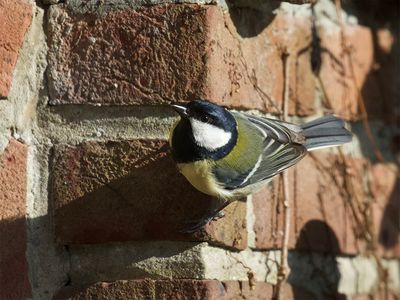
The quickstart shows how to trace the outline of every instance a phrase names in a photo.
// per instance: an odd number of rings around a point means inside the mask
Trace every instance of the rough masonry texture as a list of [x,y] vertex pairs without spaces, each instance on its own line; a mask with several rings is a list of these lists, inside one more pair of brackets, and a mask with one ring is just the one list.
[[[284,200],[291,207],[286,278],[280,289],[281,299],[398,299],[400,292],[400,132],[398,128],[400,87],[399,1],[261,0],[151,0],[64,0],[0,0],[0,299],[271,299],[278,293],[284,226]],[[210,222],[198,232],[184,232],[222,203],[195,190],[178,171],[171,157],[168,142],[169,131],[178,117],[168,104],[184,103],[197,98],[206,98],[225,107],[261,116],[283,118],[287,99],[288,120],[300,124],[330,113],[343,117],[353,134],[353,141],[339,149],[323,149],[309,154],[289,171],[289,199],[284,198],[282,178],[278,176],[258,192],[226,207],[224,217]]]
[[27,156],[27,147],[15,140],[11,140],[5,151],[0,157],[0,288],[0,299],[24,299],[30,297],[31,290],[28,278],[28,268],[27,261],[25,257],[26,247],[26,202],[27,184],[26,180]]
[[[95,284],[85,289],[80,290],[72,288],[66,288],[59,293],[54,299],[89,299],[93,297],[100,299],[108,299],[116,297],[122,297],[126,299],[203,299],[209,300],[214,299],[268,299],[272,297],[273,293],[273,286],[265,283],[260,283],[253,286],[248,282],[232,281],[227,281],[221,282],[214,280],[178,280],[174,281],[164,280],[133,280],[131,281],[118,281],[114,283],[108,283],[104,282]],[[309,297],[311,295],[301,289],[295,288],[291,289],[289,285],[285,285],[283,291],[282,295],[288,299],[298,297]]]
[[0,33],[0,98],[6,97],[9,92],[11,84],[13,72],[17,59],[20,48],[23,42],[25,33],[30,24],[32,16],[32,9],[28,1],[22,0],[0,0],[0,18],[1,22]]
[[[396,183],[396,169],[394,165],[376,165],[370,172],[370,179],[367,184],[355,175],[368,172],[367,162],[360,159],[349,159],[348,164],[343,164],[339,155],[320,153],[313,153],[304,159],[290,171],[291,179],[289,191],[293,198],[292,223],[291,239],[289,243],[290,247],[303,251],[312,250],[327,253],[340,253],[355,254],[361,252],[368,251],[370,247],[362,236],[363,227],[360,222],[363,217],[357,206],[363,205],[357,201],[368,195],[367,191],[371,189],[374,198],[371,233],[380,239],[379,252],[383,255],[389,257],[400,255],[399,243],[394,246],[393,241],[399,238],[395,229],[398,225],[399,216],[396,212],[397,199],[393,201],[393,197],[398,197],[398,182]],[[283,224],[282,189],[282,184],[279,180],[275,180],[272,185],[258,192],[253,195],[256,219],[254,227],[256,234],[256,247],[263,249],[280,247],[282,235],[279,231]],[[354,193],[350,199],[346,189],[348,184],[340,174],[344,169],[351,174],[351,181],[354,186]]]
[[[355,120],[362,118],[359,106],[360,97],[364,97],[372,117],[383,117],[398,118],[390,109],[394,104],[392,95],[381,86],[386,71],[376,72],[371,80],[370,72],[374,62],[374,40],[370,29],[362,26],[345,26],[345,34],[351,53],[351,63],[343,51],[340,31],[327,28],[317,29],[311,18],[301,13],[293,15],[283,12],[272,16],[248,9],[231,9],[231,17],[216,6],[182,5],[165,5],[112,11],[100,16],[93,13],[81,15],[66,5],[51,7],[49,32],[51,37],[48,74],[50,86],[50,103],[55,104],[69,103],[101,105],[155,104],[188,101],[200,97],[214,100],[218,103],[238,108],[253,108],[278,114],[282,105],[284,82],[284,59],[289,54],[289,86],[290,112],[299,115],[309,115],[316,112],[315,89],[317,83],[314,76],[319,76],[323,83],[321,87],[327,98],[323,103],[327,108],[347,119]],[[377,47],[383,47],[391,41],[381,40]],[[376,105],[382,96],[387,99],[383,105]],[[366,81],[371,82],[366,90],[362,88]],[[382,64],[383,71],[388,62]]]
[[225,246],[243,249],[247,246],[247,235],[245,218],[246,206],[243,201],[231,205],[225,218],[206,227],[205,232],[200,232],[193,235],[179,233],[223,203],[216,203],[209,197],[195,190],[178,171],[171,157],[167,152],[167,144],[163,141],[133,140],[131,141],[110,141],[103,143],[90,142],[73,147],[60,145],[56,147],[54,161],[54,199],[56,234],[62,243],[98,243],[114,241],[167,239],[190,240],[204,240],[219,243]]
[[[201,97],[211,99],[228,106],[242,108],[253,108],[275,112],[281,105],[283,90],[283,64],[281,47],[285,46],[294,52],[306,47],[306,41],[301,42],[304,34],[310,25],[305,18],[293,19],[286,15],[279,16],[270,29],[260,32],[270,21],[268,16],[256,15],[262,18],[260,24],[254,24],[254,13],[244,10],[242,23],[251,31],[238,34],[236,26],[228,16],[218,6],[180,5],[163,5],[144,8],[113,11],[101,17],[93,15],[79,15],[62,5],[50,8],[50,27],[51,41],[49,55],[50,104],[68,103],[109,105],[116,104],[157,104],[186,101]],[[310,67],[307,63],[308,54],[306,52],[292,67],[297,70],[293,72],[291,83],[294,95],[291,99],[297,103],[292,109],[301,114],[309,114],[313,112],[313,84]],[[295,31],[286,36],[282,34],[290,22],[295,22]],[[301,86],[298,82],[299,78],[303,78]]]

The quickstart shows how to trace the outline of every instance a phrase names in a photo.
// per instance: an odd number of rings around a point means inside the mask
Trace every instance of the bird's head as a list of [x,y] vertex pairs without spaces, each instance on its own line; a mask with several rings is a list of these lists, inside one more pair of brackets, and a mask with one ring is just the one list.
[[173,105],[173,107],[181,117],[182,121],[190,123],[190,129],[195,143],[200,147],[204,148],[209,151],[214,151],[226,145],[236,134],[236,123],[235,119],[229,111],[222,107],[204,100],[195,100],[188,103],[186,107],[177,105]]

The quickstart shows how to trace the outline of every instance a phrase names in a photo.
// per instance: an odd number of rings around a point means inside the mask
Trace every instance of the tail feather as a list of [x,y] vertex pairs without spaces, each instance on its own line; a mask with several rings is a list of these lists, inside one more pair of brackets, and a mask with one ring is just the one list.
[[315,120],[305,124],[301,126],[304,135],[306,139],[305,147],[309,150],[313,150],[325,147],[337,146],[352,141],[352,134],[348,130],[344,128],[344,121],[334,116],[330,115]]
[[325,128],[340,127],[344,127],[345,124],[343,120],[339,118],[332,115],[329,115],[322,117],[307,123],[301,126],[303,130],[304,130],[318,126],[318,128],[327,127]]

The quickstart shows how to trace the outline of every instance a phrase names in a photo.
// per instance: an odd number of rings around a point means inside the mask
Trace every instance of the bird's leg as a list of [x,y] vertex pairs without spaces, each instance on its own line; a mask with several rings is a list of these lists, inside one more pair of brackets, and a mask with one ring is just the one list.
[[226,200],[225,200],[224,204],[220,207],[218,209],[214,210],[214,213],[213,220],[217,220],[224,217],[225,216],[225,212],[224,214],[223,209],[227,207],[231,202]]
[[229,202],[231,201],[225,201],[223,205],[220,207],[214,210],[210,213],[203,217],[197,220],[192,221],[187,223],[188,226],[184,228],[181,232],[186,233],[191,233],[195,232],[199,230],[211,221],[214,221],[224,217],[225,215],[223,211],[222,210],[231,203]]
[[214,218],[211,217],[205,217],[203,218],[185,223],[185,227],[179,231],[182,233],[184,233],[188,234],[196,232],[206,225],[208,223]]

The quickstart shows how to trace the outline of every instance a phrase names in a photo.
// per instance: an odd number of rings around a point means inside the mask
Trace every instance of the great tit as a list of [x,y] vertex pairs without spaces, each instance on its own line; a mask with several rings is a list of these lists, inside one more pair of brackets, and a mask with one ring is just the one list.
[[248,195],[258,189],[271,178],[300,161],[308,151],[328,147],[340,145],[351,141],[352,135],[344,126],[344,122],[331,114],[302,125],[297,125],[274,119],[258,117],[244,113],[230,111],[209,101],[201,100],[193,100],[185,106],[172,105],[180,117],[171,130],[170,139],[170,146],[172,150],[172,155],[178,166],[179,170],[195,188],[206,194],[227,200],[234,200]]

